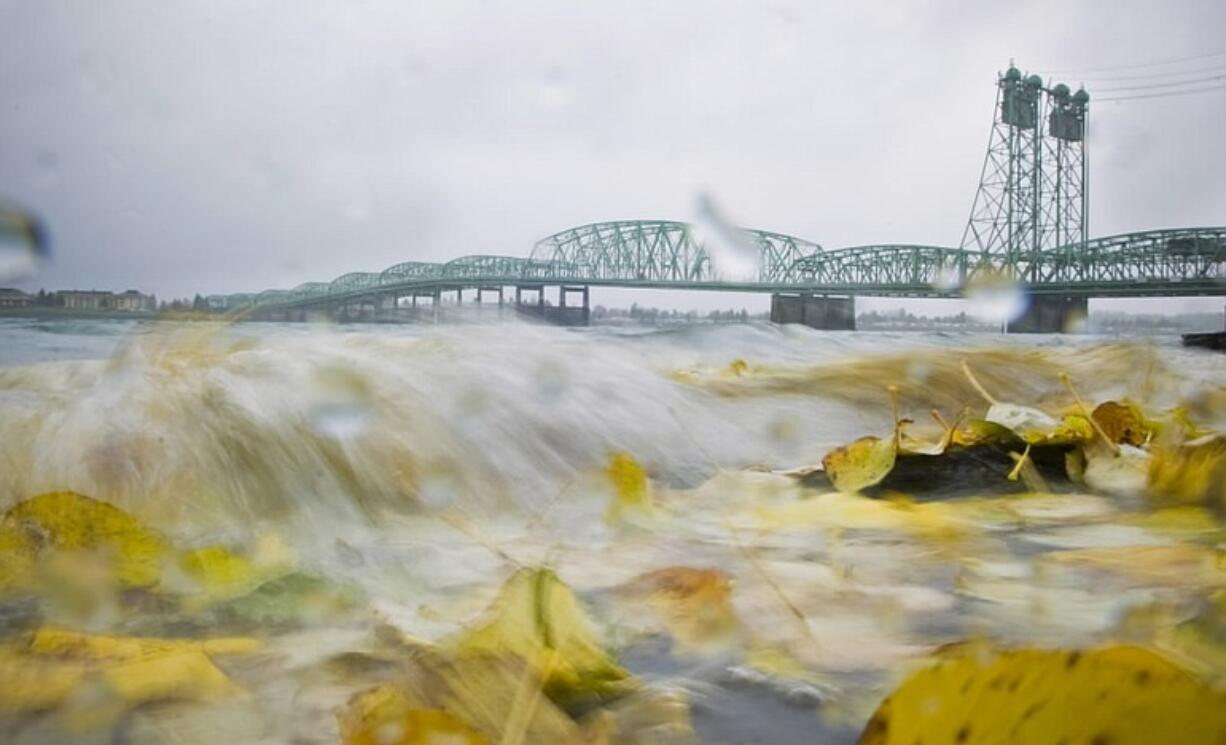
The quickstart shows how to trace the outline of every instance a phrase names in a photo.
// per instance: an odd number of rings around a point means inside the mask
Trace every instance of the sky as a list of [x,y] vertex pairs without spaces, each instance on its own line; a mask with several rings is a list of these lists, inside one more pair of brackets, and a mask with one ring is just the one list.
[[[537,240],[571,226],[612,219],[694,219],[704,194],[740,225],[796,235],[832,247],[882,242],[958,245],[974,197],[992,120],[996,77],[1011,61],[1052,81],[1085,82],[1092,96],[1090,123],[1091,236],[1154,228],[1226,224],[1225,87],[1194,95],[1096,103],[1096,90],[1122,86],[1110,77],[1200,70],[1226,75],[1226,28],[1226,2],[1038,1],[999,3],[911,0],[872,2],[591,2],[524,0],[505,2],[379,0],[167,3],[162,0],[0,0],[0,199],[26,206],[45,219],[53,238],[54,260],[24,288],[137,288],[166,297],[282,288],[409,260],[443,260],[474,253],[527,255]],[[620,292],[596,293],[605,304],[762,308],[767,298]],[[1222,299],[1117,301],[1113,307],[1174,310],[1221,309]],[[1139,65],[1187,58],[1188,62],[1140,69]],[[1161,77],[1122,84],[1163,84]]]

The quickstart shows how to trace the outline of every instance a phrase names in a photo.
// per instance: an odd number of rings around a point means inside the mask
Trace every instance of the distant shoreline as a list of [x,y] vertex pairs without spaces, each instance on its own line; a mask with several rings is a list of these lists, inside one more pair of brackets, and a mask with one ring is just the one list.
[[0,318],[88,319],[155,320],[161,316],[158,312],[144,311],[96,310],[72,309],[58,307],[36,306],[8,307],[0,308]]

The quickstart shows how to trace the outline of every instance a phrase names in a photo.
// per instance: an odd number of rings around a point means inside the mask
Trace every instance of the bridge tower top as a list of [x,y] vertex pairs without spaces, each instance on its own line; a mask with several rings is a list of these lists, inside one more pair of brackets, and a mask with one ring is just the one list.
[[980,253],[980,264],[1013,270],[1021,280],[1036,281],[1044,250],[1059,249],[1077,253],[1088,239],[1089,197],[1085,141],[1089,96],[1083,88],[1072,94],[1067,84],[1046,85],[1038,75],[1024,75],[1012,65],[1006,73],[998,76],[993,123],[977,194],[959,247]]

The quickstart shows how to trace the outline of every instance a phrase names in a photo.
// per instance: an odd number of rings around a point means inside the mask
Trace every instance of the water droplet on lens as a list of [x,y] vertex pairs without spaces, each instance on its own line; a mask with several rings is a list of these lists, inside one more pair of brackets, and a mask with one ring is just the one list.
[[371,426],[374,415],[371,393],[365,379],[354,370],[347,367],[324,367],[316,371],[309,390],[313,398],[306,407],[307,420],[312,429],[320,435],[342,440],[356,437],[362,434]]
[[983,272],[973,278],[967,285],[966,297],[972,308],[971,314],[997,323],[1005,324],[1020,318],[1028,308],[1029,300],[1024,287],[1006,274],[995,272]]
[[0,281],[27,278],[36,274],[40,263],[49,253],[46,232],[41,223],[37,218],[25,211],[0,205]]
[[947,263],[938,268],[933,282],[933,286],[937,291],[945,293],[951,293],[956,291],[962,286],[963,278],[962,273],[956,263]]
[[761,252],[750,234],[728,221],[708,194],[699,194],[696,220],[691,229],[692,238],[705,248],[711,260],[713,275],[724,281],[756,281],[761,273]]

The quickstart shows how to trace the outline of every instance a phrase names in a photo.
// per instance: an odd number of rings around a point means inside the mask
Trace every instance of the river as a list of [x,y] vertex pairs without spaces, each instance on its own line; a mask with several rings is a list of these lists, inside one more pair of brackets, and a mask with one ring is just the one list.
[[[427,644],[446,640],[471,625],[515,568],[547,564],[576,592],[620,662],[649,686],[685,701],[698,741],[735,743],[850,742],[898,675],[936,646],[970,637],[1043,645],[1089,644],[1120,637],[1122,620],[1137,607],[1194,603],[1218,582],[1162,572],[1113,571],[1050,559],[1050,552],[1126,547],[1210,546],[1221,525],[1197,512],[1183,527],[1156,524],[1146,503],[1068,488],[1002,516],[996,500],[944,499],[937,483],[918,504],[936,510],[914,521],[809,506],[825,491],[778,472],[819,463],[829,450],[867,434],[887,435],[893,426],[888,385],[898,386],[902,415],[925,424],[933,407],[950,420],[983,402],[961,370],[963,361],[998,399],[1051,408],[1070,404],[1058,376],[1064,370],[1086,401],[1129,398],[1156,410],[1188,403],[1220,430],[1225,358],[1182,348],[1173,336],[1130,342],[1105,337],[821,331],[769,323],[561,328],[517,322],[338,326],[0,319],[0,508],[39,493],[69,490],[115,504],[183,548],[224,545],[361,591],[361,613],[342,622],[246,629],[268,641],[265,659],[222,665],[255,699],[208,704],[229,722],[232,741],[336,742],[335,711],[364,679],[348,687],[301,674],[327,655],[368,650],[371,627],[390,628]],[[703,612],[645,611],[633,601],[636,580],[673,566],[715,570],[729,581],[728,632],[714,641],[680,621]],[[649,475],[653,509],[628,519],[610,518],[618,487],[606,477],[616,453],[627,455]],[[44,620],[100,632],[182,633],[182,624],[134,621],[120,601],[118,610],[44,611]],[[129,714],[125,731],[132,740],[204,736],[182,717],[154,709]],[[30,743],[57,739],[41,724],[22,731]]]

